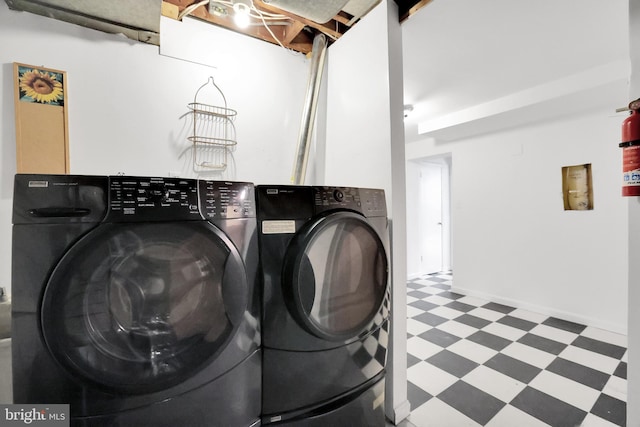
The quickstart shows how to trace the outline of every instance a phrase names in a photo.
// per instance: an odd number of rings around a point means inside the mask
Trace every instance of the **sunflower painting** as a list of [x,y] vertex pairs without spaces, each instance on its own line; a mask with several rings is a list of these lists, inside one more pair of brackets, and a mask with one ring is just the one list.
[[64,98],[63,75],[62,73],[24,66],[18,66],[18,73],[20,101],[60,106],[64,106]]

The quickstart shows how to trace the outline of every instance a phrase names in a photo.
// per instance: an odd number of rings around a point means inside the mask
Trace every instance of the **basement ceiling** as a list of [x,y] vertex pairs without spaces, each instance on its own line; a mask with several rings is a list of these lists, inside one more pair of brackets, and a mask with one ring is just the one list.
[[[11,9],[30,12],[110,33],[120,33],[134,40],[159,45],[160,15],[179,20],[189,16],[238,32],[306,54],[311,51],[314,35],[324,33],[330,43],[337,40],[382,0],[316,0],[310,1],[288,0],[110,0],[5,0]],[[396,0],[402,21],[432,0]],[[238,27],[233,19],[239,9],[250,10],[249,26],[243,28]]]
[[[324,33],[330,43],[337,40],[371,10],[380,3],[380,0],[320,0],[311,1],[289,0],[253,0],[253,6],[250,25],[244,29],[237,26],[234,21],[234,3],[249,2],[249,0],[222,1],[208,0],[200,1],[188,0],[164,0],[162,14],[175,19],[180,19],[188,15],[231,30],[238,32],[306,54],[311,51],[315,34]],[[432,0],[394,0],[398,4],[401,20],[405,19]]]

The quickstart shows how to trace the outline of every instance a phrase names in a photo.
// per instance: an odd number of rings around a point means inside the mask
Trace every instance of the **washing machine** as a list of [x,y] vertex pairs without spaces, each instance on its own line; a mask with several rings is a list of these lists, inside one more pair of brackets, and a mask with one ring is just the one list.
[[259,294],[256,285],[258,262],[254,189],[253,184],[170,178],[111,176],[36,175],[18,174],[15,178],[13,219],[12,266],[12,329],[13,393],[15,404],[69,404],[72,426],[252,426],[260,424],[261,363],[259,317]]
[[342,187],[296,186],[260,186],[256,187],[262,281],[263,383],[262,424],[306,426],[384,426],[384,380],[388,340],[390,305],[388,239],[389,234],[384,190]]

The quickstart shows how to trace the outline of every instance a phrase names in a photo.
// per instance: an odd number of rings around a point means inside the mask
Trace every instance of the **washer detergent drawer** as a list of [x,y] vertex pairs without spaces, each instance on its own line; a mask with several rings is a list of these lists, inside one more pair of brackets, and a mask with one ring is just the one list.
[[[385,379],[383,375],[375,378],[375,382],[354,390],[350,393],[322,407],[301,416],[273,424],[275,426],[315,427],[338,426],[352,426],[385,427],[386,421],[384,408],[385,392]],[[269,424],[269,420],[265,420],[265,424]]]

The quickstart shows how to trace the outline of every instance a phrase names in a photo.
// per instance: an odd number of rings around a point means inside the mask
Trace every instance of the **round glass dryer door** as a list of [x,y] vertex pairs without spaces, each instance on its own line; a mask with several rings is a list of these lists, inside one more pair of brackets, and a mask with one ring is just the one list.
[[378,235],[362,216],[349,212],[338,212],[316,220],[298,234],[287,251],[284,274],[284,291],[290,312],[308,331],[321,338],[329,340],[342,340],[355,337],[367,327],[379,311],[384,300],[388,282],[388,263],[384,246]]
[[247,304],[247,282],[242,260],[234,245],[220,230],[205,222],[104,224],[88,234],[69,250],[54,270],[46,287],[41,308],[41,321],[44,338],[54,357],[75,376],[115,391],[129,393],[152,392],[172,386],[192,376],[209,362],[224,348],[242,320]]

